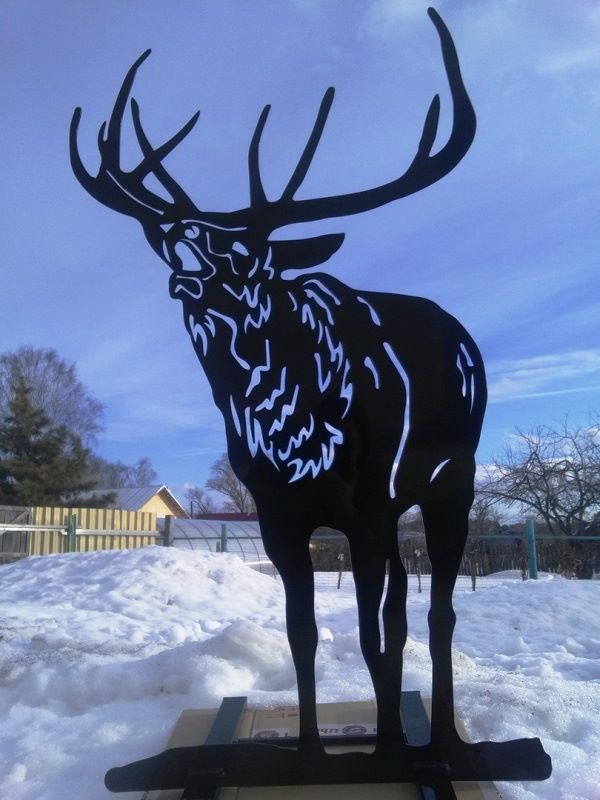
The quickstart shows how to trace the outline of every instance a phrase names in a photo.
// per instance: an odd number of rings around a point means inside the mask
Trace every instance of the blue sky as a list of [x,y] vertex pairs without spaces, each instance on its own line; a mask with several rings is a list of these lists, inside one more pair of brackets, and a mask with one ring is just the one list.
[[[168,269],[151,251],[137,223],[98,204],[77,184],[69,166],[67,136],[72,109],[81,104],[80,148],[90,172],[97,168],[96,136],[128,67],[149,46],[154,51],[140,70],[133,92],[152,142],[164,141],[200,108],[201,121],[167,161],[169,171],[203,210],[224,211],[247,206],[247,147],[261,109],[267,101],[273,106],[261,144],[261,166],[267,193],[274,195],[285,186],[309,133],[324,90],[333,84],[336,96],[319,149],[298,197],[313,197],[369,188],[398,176],[413,157],[429,101],[441,93],[440,147],[449,128],[451,107],[436,33],[420,0],[127,0],[4,0],[0,6],[0,152],[2,236],[0,242],[0,351],[26,344],[52,348],[77,365],[81,379],[106,407],[106,431],[97,444],[102,456],[131,462],[148,455],[163,481],[179,493],[184,483],[204,484],[210,465],[225,449],[223,425],[182,323],[180,306],[167,295]],[[563,419],[582,420],[598,405],[600,385],[600,224],[600,4],[589,0],[482,0],[458,3],[443,0],[436,5],[453,34],[479,123],[473,148],[451,175],[423,192],[362,215],[295,228],[290,234],[345,231],[345,245],[323,268],[355,288],[400,292],[430,297],[460,319],[477,341],[487,364],[490,398],[478,459],[484,464],[514,429]],[[125,147],[125,166],[133,165],[136,153],[129,137]]]

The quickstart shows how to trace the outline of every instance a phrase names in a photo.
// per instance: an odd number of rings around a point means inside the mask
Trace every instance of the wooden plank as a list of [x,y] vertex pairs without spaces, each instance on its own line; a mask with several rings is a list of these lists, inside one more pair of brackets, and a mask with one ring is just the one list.
[[[155,515],[145,512],[125,512],[102,509],[74,509],[55,507],[40,506],[25,510],[31,513],[31,521],[27,523],[14,523],[18,529],[0,533],[0,552],[7,551],[12,554],[21,552],[25,555],[44,555],[67,552],[67,538],[63,533],[69,513],[74,513],[77,517],[76,551],[83,552],[105,549],[132,549],[155,544],[157,535]],[[110,529],[105,526],[129,520],[135,527],[131,529]]]
[[18,531],[7,530],[0,533],[0,552],[5,553],[20,553],[27,554],[27,531],[16,530]]
[[102,531],[119,530],[153,533],[156,531],[156,514],[152,512],[132,511],[120,509],[97,509],[81,507],[45,507],[40,506],[31,508],[31,524],[65,525],[69,514],[77,514],[77,528]]
[[17,523],[22,524],[30,522],[30,510],[28,507],[0,505],[0,524],[13,523]]
[[28,547],[27,551],[28,555],[47,555],[53,553],[59,553],[66,552],[66,536],[63,536],[59,531],[43,530],[36,530],[30,532],[28,539]]

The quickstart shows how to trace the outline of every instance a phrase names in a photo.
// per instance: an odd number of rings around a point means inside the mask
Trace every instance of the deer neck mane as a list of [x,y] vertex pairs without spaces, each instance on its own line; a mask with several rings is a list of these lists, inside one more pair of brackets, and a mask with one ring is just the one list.
[[[264,456],[292,482],[306,475],[315,476],[332,465],[336,450],[344,441],[343,422],[352,405],[353,387],[350,361],[335,330],[336,309],[343,301],[320,280],[310,278],[276,282],[264,281],[237,290],[226,283],[221,286],[219,306],[207,302],[200,319],[190,313],[186,322],[220,408],[227,422],[228,434],[244,440],[252,458]],[[290,358],[290,350],[301,357]]]

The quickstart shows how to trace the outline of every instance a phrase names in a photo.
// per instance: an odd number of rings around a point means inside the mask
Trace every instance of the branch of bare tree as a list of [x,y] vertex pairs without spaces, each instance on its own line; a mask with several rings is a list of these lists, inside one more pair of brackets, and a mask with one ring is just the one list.
[[480,496],[492,502],[518,507],[523,513],[532,512],[544,521],[550,532],[570,536],[580,534],[600,511],[600,416],[594,412],[586,425],[571,425],[567,418],[557,426],[540,425],[530,430],[517,429],[516,433],[505,447],[503,453],[484,469],[484,476],[478,487]]

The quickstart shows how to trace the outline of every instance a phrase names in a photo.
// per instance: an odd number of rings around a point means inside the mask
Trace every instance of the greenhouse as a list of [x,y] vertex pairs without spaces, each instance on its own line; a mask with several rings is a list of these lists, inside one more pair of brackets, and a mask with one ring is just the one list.
[[[255,520],[207,519],[179,519],[171,518],[170,544],[180,549],[205,550],[213,552],[228,552],[239,556],[243,561],[252,563],[269,562],[261,539],[259,523]],[[165,537],[165,519],[159,519],[159,531]]]

